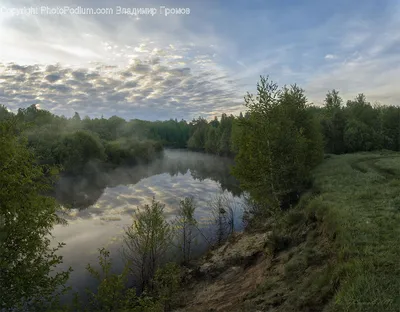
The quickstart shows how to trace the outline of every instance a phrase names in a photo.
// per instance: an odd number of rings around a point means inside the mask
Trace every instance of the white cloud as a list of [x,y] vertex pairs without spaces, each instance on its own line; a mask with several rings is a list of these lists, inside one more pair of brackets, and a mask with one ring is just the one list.
[[[72,115],[74,111],[92,116],[108,110],[116,113],[130,111],[128,118],[156,118],[161,119],[178,117],[190,119],[201,114],[207,116],[212,113],[203,113],[208,111],[235,112],[242,103],[238,103],[241,99],[234,85],[223,70],[216,65],[210,55],[202,55],[192,60],[179,58],[174,64],[174,54],[165,47],[165,56],[144,56],[132,60],[130,64],[118,66],[97,63],[90,70],[87,66],[77,67],[67,67],[60,64],[52,65],[21,66],[17,64],[10,64],[0,67],[0,81],[4,90],[0,96],[0,102],[15,110],[19,107],[39,103],[41,107],[58,114]],[[175,110],[171,112],[171,106],[180,107],[179,116]],[[179,52],[179,48],[175,47],[173,53]]]
[[[14,110],[19,107],[39,103],[42,108],[51,110],[55,113],[69,115],[76,111],[84,115],[96,116],[108,110],[108,113],[131,112],[123,116],[129,118],[191,118],[207,111],[231,112],[237,110],[238,102],[242,102],[242,94],[238,94],[233,81],[228,79],[228,73],[224,66],[219,66],[217,58],[219,53],[225,50],[225,41],[218,37],[210,26],[194,33],[184,26],[184,16],[161,16],[148,17],[144,16],[137,23],[125,16],[72,16],[40,16],[0,17],[0,82],[4,89],[0,96],[0,102]],[[42,5],[56,6],[68,4],[66,0],[44,1],[32,0],[29,6]],[[90,7],[102,6],[98,2],[87,0],[81,6]],[[3,4],[7,6],[24,6],[23,0]],[[133,6],[130,2],[123,0],[118,5]],[[174,107],[180,107],[179,111],[171,110],[172,103]],[[143,2],[143,7],[149,7],[149,3]],[[137,2],[134,7],[140,7],[141,3]]]
[[338,57],[335,55],[331,54],[327,54],[326,56],[325,54],[325,59],[330,60],[335,59]]
[[[400,95],[397,89],[400,82],[400,17],[398,7],[383,12],[386,17],[381,19],[361,18],[369,3],[349,14],[337,10],[309,28],[303,13],[309,11],[305,6],[300,14],[296,8],[289,8],[284,16],[276,16],[276,12],[268,9],[246,15],[243,10],[239,25],[226,28],[226,22],[237,12],[217,9],[198,7],[190,17],[178,16],[141,16],[140,22],[121,16],[49,16],[0,18],[0,77],[3,89],[0,93],[0,102],[15,108],[40,100],[41,107],[69,115],[74,110],[90,114],[129,112],[147,118],[192,117],[204,112],[236,112],[243,108],[242,99],[246,91],[254,91],[260,75],[268,75],[280,85],[298,83],[304,88],[312,101],[321,103],[328,89],[337,88],[347,98],[364,91],[369,99],[393,103],[400,102]],[[67,5],[68,0],[31,0],[28,5]],[[82,0],[82,6],[91,7],[102,6],[107,1]],[[158,6],[158,0],[147,1],[137,0],[135,7]],[[15,0],[3,4],[10,6],[25,5],[23,0]],[[195,12],[213,12],[214,20]],[[126,0],[119,0],[118,5],[129,7],[131,3]],[[298,27],[287,28],[290,22],[297,23]],[[10,69],[8,62],[13,62],[14,70]],[[286,27],[288,31],[280,32],[280,27]],[[52,69],[45,66],[61,64]],[[39,66],[35,70],[25,65]],[[235,32],[240,28],[245,35]],[[265,26],[254,28],[254,24]]]

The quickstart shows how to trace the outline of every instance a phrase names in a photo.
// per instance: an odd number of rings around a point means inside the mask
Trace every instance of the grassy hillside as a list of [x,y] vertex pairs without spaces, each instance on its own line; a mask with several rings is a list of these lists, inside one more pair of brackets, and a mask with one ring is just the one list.
[[[362,153],[337,156],[330,156],[313,171],[314,187],[310,192],[302,196],[299,205],[264,225],[257,231],[265,234],[267,238],[262,235],[258,250],[253,250],[257,245],[253,242],[245,249],[252,252],[246,257],[231,252],[227,254],[226,250],[244,249],[235,240],[217,250],[201,264],[200,268],[211,268],[222,261],[226,266],[219,265],[218,270],[191,282],[193,289],[184,298],[193,298],[182,311],[189,308],[194,311],[205,311],[210,308],[219,311],[340,311],[400,311],[400,257],[400,153],[384,152],[380,153]],[[258,239],[256,233],[246,233],[239,241]],[[218,290],[211,294],[209,289]]]
[[400,250],[400,153],[365,153],[332,157],[323,163],[315,172],[315,186],[320,190],[320,195],[310,203],[312,207],[318,206],[326,227],[335,233],[334,245],[337,251],[338,263],[336,270],[340,273],[340,286],[335,298],[333,311],[400,311],[400,264],[399,260]]
[[[328,157],[321,165],[314,170],[314,186],[313,191],[303,197],[298,207],[286,214],[275,228],[270,250],[274,255],[273,261],[278,264],[268,268],[266,282],[258,287],[244,302],[248,308],[267,308],[272,311],[322,311],[400,311],[400,258],[400,153],[382,152],[380,153],[362,153]],[[282,266],[283,273],[279,274],[278,266]]]

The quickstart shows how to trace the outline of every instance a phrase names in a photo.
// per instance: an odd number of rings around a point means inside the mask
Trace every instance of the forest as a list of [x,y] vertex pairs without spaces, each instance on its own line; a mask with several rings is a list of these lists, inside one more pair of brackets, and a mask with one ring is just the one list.
[[[328,91],[323,106],[311,105],[303,89],[296,85],[280,87],[268,78],[260,77],[256,95],[247,94],[244,99],[244,113],[237,116],[224,114],[211,120],[200,117],[191,121],[171,119],[166,121],[125,120],[117,116],[107,118],[81,118],[77,111],[72,118],[55,115],[34,105],[11,112],[4,106],[0,107],[0,294],[0,311],[128,311],[172,311],[181,282],[178,265],[170,264],[162,266],[160,261],[168,248],[172,236],[180,235],[184,266],[190,259],[190,246],[195,225],[193,214],[195,206],[191,199],[182,199],[178,219],[179,227],[168,224],[163,216],[163,206],[155,200],[137,213],[132,225],[125,233],[126,258],[127,262],[126,270],[120,275],[110,274],[111,264],[107,250],[101,248],[99,258],[102,274],[88,264],[88,271],[100,280],[98,292],[91,295],[90,307],[82,307],[77,299],[74,306],[61,306],[58,295],[68,290],[65,286],[70,271],[54,274],[52,269],[63,261],[57,252],[62,245],[52,250],[48,236],[54,224],[65,222],[57,213],[61,204],[48,194],[59,174],[83,175],[97,169],[128,165],[132,166],[149,163],[162,155],[163,148],[185,148],[196,151],[232,157],[235,162],[231,174],[239,180],[241,189],[250,195],[252,219],[259,221],[289,210],[298,202],[300,196],[313,186],[312,172],[330,154],[345,154],[386,150],[400,152],[400,107],[369,103],[364,93],[345,101],[336,90]],[[125,287],[126,278],[133,270],[140,273],[141,288],[139,293]],[[176,234],[173,228],[181,229]]]

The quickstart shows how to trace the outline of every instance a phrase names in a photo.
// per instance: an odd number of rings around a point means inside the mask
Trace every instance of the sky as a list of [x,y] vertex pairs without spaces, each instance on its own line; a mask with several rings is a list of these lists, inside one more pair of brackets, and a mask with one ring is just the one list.
[[[163,120],[173,118],[190,120],[199,116],[211,118],[222,113],[235,114],[245,110],[243,97],[248,91],[254,94],[260,75],[267,76],[281,86],[295,83],[304,89],[311,104],[321,105],[328,90],[337,89],[345,100],[352,99],[359,93],[364,93],[369,101],[392,105],[400,104],[400,0],[333,1],[317,0],[206,0],[198,1],[168,0],[74,0],[0,0],[0,102],[12,111],[34,104],[55,114],[70,117],[76,111],[83,117],[118,116],[128,119]],[[146,9],[153,14],[139,14]]]

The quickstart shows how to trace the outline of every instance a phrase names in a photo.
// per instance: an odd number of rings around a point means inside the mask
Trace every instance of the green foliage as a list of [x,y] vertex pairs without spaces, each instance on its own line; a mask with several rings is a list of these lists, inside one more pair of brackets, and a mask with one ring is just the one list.
[[86,164],[90,161],[104,161],[106,158],[105,150],[99,139],[94,135],[85,131],[80,130],[64,136],[56,150],[56,159],[63,167],[65,171],[76,174],[82,173]]
[[298,256],[299,257],[294,257],[289,260],[285,265],[284,270],[285,278],[292,283],[298,279],[303,273],[304,275],[304,271],[307,267],[307,263],[304,257]]
[[211,126],[207,128],[206,139],[204,148],[207,153],[216,154],[218,153],[218,149],[217,132],[216,128],[212,126]]
[[204,150],[207,137],[207,129],[208,125],[206,120],[202,118],[198,118],[198,120],[193,120],[191,124],[193,133],[188,141],[188,148],[192,149],[193,150]]
[[37,108],[38,107],[34,104],[24,109],[20,108],[19,108],[16,116],[19,121],[24,123],[31,124],[36,126],[40,126],[51,123],[54,117],[51,113],[45,110],[41,110]]
[[[56,266],[62,262],[62,257],[57,255],[57,251],[64,244],[60,244],[56,247],[51,249],[49,236],[54,224],[64,221],[55,214],[60,207],[53,198],[41,195],[50,189],[51,185],[53,168],[40,166],[35,163],[35,156],[27,147],[26,139],[16,136],[13,119],[9,121],[0,123],[0,263],[0,309],[16,311],[24,310],[35,311],[45,307],[50,308],[57,302],[59,295],[66,290],[64,285],[69,275],[70,270],[53,274]],[[48,171],[48,175],[44,176],[44,171]]]
[[[132,226],[126,229],[124,254],[127,261],[122,274],[111,273],[111,264],[110,253],[103,248],[99,250],[99,257],[100,271],[89,264],[86,268],[92,276],[99,281],[97,292],[87,291],[90,296],[88,306],[82,306],[79,302],[76,310],[91,311],[141,311],[155,312],[168,311],[174,306],[181,283],[180,267],[176,264],[170,262],[161,268],[162,257],[170,243],[172,233],[170,226],[163,217],[163,205],[153,199],[152,204],[144,206],[142,211],[138,212]],[[135,289],[126,287],[127,279],[131,272],[135,276],[139,273],[142,293],[137,297]],[[188,209],[191,201],[187,199],[182,201]]]
[[183,263],[188,264],[191,259],[192,246],[194,242],[195,236],[195,230],[197,226],[197,222],[194,216],[196,206],[192,197],[187,197],[180,201],[179,206],[174,224],[176,228],[175,232],[179,245],[179,249],[182,253],[183,257]]
[[142,163],[147,163],[155,159],[162,151],[162,147],[161,143],[149,141],[143,142],[133,140],[121,139],[123,140],[114,141],[105,143],[105,152],[107,156],[107,161],[112,164],[119,165],[136,165]]
[[89,306],[85,307],[92,311],[126,311],[129,309],[133,309],[137,304],[136,289],[127,289],[126,285],[129,271],[127,265],[123,272],[119,275],[111,273],[111,261],[109,257],[110,255],[109,251],[108,251],[103,248],[99,250],[99,262],[101,270],[100,272],[88,263],[87,269],[91,276],[97,279],[99,283],[98,286],[97,293],[94,293],[88,290],[87,291],[90,297],[89,300]]
[[151,205],[146,204],[140,209],[138,209],[134,217],[132,225],[125,229],[124,246],[124,255],[130,266],[133,274],[138,274],[142,290],[148,287],[152,289],[153,286],[151,281],[157,269],[160,265],[167,250],[171,243],[173,233],[171,225],[167,222],[163,213],[165,205],[157,202],[153,196]]
[[[136,289],[132,288],[127,288],[127,283],[129,272],[129,267],[127,264],[120,274],[111,273],[112,269],[112,262],[110,258],[110,252],[103,248],[99,249],[99,269],[94,268],[92,265],[88,264],[87,269],[91,276],[95,278],[98,282],[97,292],[93,292],[88,289],[86,290],[89,296],[89,304],[83,304],[80,300],[78,294],[75,294],[75,302],[64,307],[65,308],[53,311],[62,311],[66,312],[79,311],[87,312],[92,311],[109,311],[144,312],[161,312],[165,311],[165,303],[171,301],[172,297],[159,298],[155,293],[148,294],[144,292],[138,297],[136,293]],[[174,271],[161,271],[161,280],[164,277],[174,277]],[[167,282],[168,285],[173,286],[177,289],[175,285]]]
[[342,105],[343,99],[339,96],[339,92],[335,90],[331,90],[327,95],[325,101],[325,107],[324,116],[321,121],[323,136],[324,134],[326,152],[331,153],[342,153],[345,151],[345,147],[344,136],[346,124],[346,117]]
[[339,96],[339,92],[337,90],[333,89],[333,90],[328,92],[326,96],[325,103],[325,107],[329,114],[330,112],[331,114],[342,108],[343,99]]
[[345,130],[344,137],[344,141],[346,148],[347,152],[366,151],[370,151],[374,148],[374,144],[373,140],[374,140],[373,134],[374,130],[364,123],[358,120],[352,120],[347,123]]
[[[314,171],[315,183],[321,194],[310,201],[307,209],[315,215],[318,221],[322,223],[323,229],[335,243],[335,252],[337,259],[335,270],[328,275],[324,282],[327,286],[330,280],[338,279],[340,286],[336,292],[335,298],[327,311],[398,311],[400,307],[400,302],[397,295],[400,278],[400,270],[398,260],[400,249],[398,244],[400,215],[396,205],[400,174],[399,157],[398,153],[358,153],[329,158]],[[358,170],[362,167],[363,171]]]
[[[135,119],[128,121],[114,115],[108,119],[86,117],[82,120],[77,111],[72,118],[58,117],[45,110],[38,109],[35,104],[27,108],[21,108],[16,115],[19,129],[28,129],[29,146],[33,147],[42,163],[51,164],[58,164],[56,151],[66,135],[70,135],[78,131],[84,130],[100,138],[108,156],[107,161],[115,165],[124,164],[134,164],[138,162],[145,162],[154,158],[155,154],[150,157],[141,158],[143,150],[147,149],[149,144],[157,151],[154,141],[166,147],[179,148],[187,148],[198,151],[227,156],[232,156],[239,150],[232,139],[233,135],[238,137],[242,131],[239,125],[244,120],[250,120],[250,110],[236,118],[231,115],[222,114],[220,119],[215,118],[209,122],[201,117],[190,122],[174,120],[158,121],[153,122]],[[383,148],[396,151],[400,151],[400,108],[393,106],[372,106],[363,94],[358,95],[354,100],[348,100],[345,106],[337,90],[332,90],[327,93],[324,107],[307,106],[305,110],[321,123],[321,127],[318,131],[322,133],[325,145],[325,152],[337,154],[351,152],[377,150]],[[3,106],[0,110],[0,120],[8,118],[14,115]],[[78,164],[78,168],[69,168],[76,173],[83,169]],[[78,160],[82,158],[79,154]]]
[[[134,165],[140,163],[147,163],[162,155],[163,144],[169,145],[164,139],[155,135],[155,129],[162,134],[164,128],[159,126],[159,122],[133,121],[127,122],[122,118],[114,116],[108,119],[91,119],[87,116],[82,120],[77,112],[71,119],[56,116],[47,111],[39,109],[34,105],[24,109],[19,109],[15,116],[2,106],[0,110],[0,120],[15,117],[16,125],[14,127],[28,136],[28,144],[35,152],[38,161],[42,164],[50,164],[61,165],[65,172],[76,175],[85,173],[94,164],[100,165],[106,163],[114,165]],[[175,133],[170,139],[180,138],[177,147],[184,147],[188,138],[189,126],[185,121],[170,121],[166,123],[176,125],[174,129]],[[166,124],[161,122],[162,126]]]
[[342,106],[342,100],[335,89],[327,94],[321,120],[322,131],[325,141],[325,152],[330,153],[341,154],[362,151],[369,151],[382,149],[399,150],[400,117],[400,112],[399,108],[392,106],[377,106],[373,107],[366,99],[365,94],[360,94],[353,100],[347,101],[346,106]]
[[27,131],[28,145],[34,150],[39,162],[43,164],[49,164],[54,165],[59,163],[56,158],[58,148],[61,143],[61,136],[57,129],[52,125],[50,124],[41,127],[35,131]]
[[190,125],[193,130],[188,142],[188,148],[197,151],[204,151],[208,153],[226,156],[231,156],[233,153],[231,138],[232,127],[234,118],[232,115],[228,117],[226,114],[222,114],[220,120],[215,117],[213,121],[207,122],[205,119],[201,118],[192,121]]
[[0,105],[0,122],[5,120],[9,119],[12,115],[4,105]]
[[175,263],[168,263],[163,267],[158,269],[154,277],[154,292],[156,297],[163,306],[165,311],[170,311],[173,306],[176,305],[176,301],[178,298],[178,294],[181,287],[181,274],[180,267]]
[[183,120],[179,121],[170,119],[171,120],[165,121],[147,122],[148,126],[149,132],[148,138],[154,140],[162,142],[165,146],[169,147],[178,148],[186,148],[189,137],[190,127],[188,123]]
[[234,132],[234,144],[238,150],[235,160],[235,165],[232,172],[239,180],[243,189],[249,192],[256,200],[267,203],[272,208],[280,205],[287,195],[293,192],[301,192],[306,186],[310,177],[310,170],[322,160],[322,137],[315,120],[307,109],[307,101],[303,90],[295,85],[278,91],[277,85],[262,77],[257,87],[257,99],[249,94],[245,99],[249,113],[248,117],[237,121],[234,125],[240,129]]

